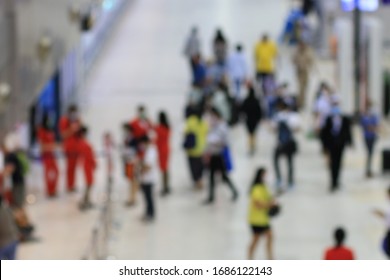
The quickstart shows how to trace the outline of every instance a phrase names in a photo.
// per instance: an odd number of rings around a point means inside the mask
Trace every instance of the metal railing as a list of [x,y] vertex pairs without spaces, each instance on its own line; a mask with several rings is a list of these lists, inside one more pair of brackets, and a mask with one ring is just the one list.
[[110,178],[108,182],[103,203],[99,210],[99,215],[97,220],[92,230],[90,238],[86,249],[82,257],[83,260],[96,260],[107,259],[109,255],[109,242],[111,234],[113,223],[112,195],[112,180]]

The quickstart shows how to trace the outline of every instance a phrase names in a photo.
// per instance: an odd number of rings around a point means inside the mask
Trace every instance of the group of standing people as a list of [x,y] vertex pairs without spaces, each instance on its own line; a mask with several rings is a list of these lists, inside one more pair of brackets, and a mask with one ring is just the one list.
[[162,111],[159,113],[158,120],[155,125],[149,118],[145,106],[139,106],[136,118],[133,119],[123,125],[124,137],[122,148],[122,152],[125,175],[129,182],[129,198],[125,205],[130,207],[136,205],[138,189],[141,189],[144,195],[145,205],[145,214],[143,218],[144,221],[152,221],[155,217],[155,199],[153,193],[156,184],[157,162],[161,173],[161,196],[168,196],[171,192],[169,176],[170,143],[171,133],[171,129],[167,114]]
[[77,105],[70,105],[65,115],[61,117],[58,124],[60,135],[60,140],[56,139],[55,126],[51,125],[51,121],[48,115],[44,115],[42,123],[37,130],[37,138],[40,145],[41,157],[44,169],[44,177],[46,185],[47,196],[53,198],[57,196],[58,190],[59,171],[58,164],[58,150],[61,148],[66,161],[66,186],[67,192],[72,193],[76,191],[76,173],[78,168],[81,167],[84,177],[85,189],[83,198],[79,206],[82,211],[92,207],[91,196],[91,189],[94,184],[94,173],[97,167],[97,162],[95,153],[91,144],[88,140],[88,128],[83,124],[79,114]]

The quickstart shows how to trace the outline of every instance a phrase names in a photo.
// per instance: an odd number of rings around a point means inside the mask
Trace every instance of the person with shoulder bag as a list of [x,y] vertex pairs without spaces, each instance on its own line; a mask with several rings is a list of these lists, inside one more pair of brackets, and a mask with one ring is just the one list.
[[273,258],[273,234],[270,222],[271,218],[279,214],[280,208],[273,198],[265,184],[265,179],[267,172],[265,168],[260,168],[256,173],[255,178],[251,186],[250,192],[249,213],[249,223],[253,233],[248,252],[248,257],[250,260],[254,259],[255,250],[261,238],[265,235],[266,241],[266,247],[267,259],[272,260]]
[[288,188],[290,189],[294,188],[295,181],[294,174],[294,157],[298,151],[298,145],[296,141],[293,133],[299,130],[298,119],[296,113],[290,111],[286,103],[282,101],[278,103],[278,112],[274,120],[274,129],[277,135],[277,143],[274,152],[274,165],[276,176],[276,184],[279,194],[283,193],[282,184],[283,184],[279,161],[282,156],[286,157],[288,165],[288,180],[287,178]]

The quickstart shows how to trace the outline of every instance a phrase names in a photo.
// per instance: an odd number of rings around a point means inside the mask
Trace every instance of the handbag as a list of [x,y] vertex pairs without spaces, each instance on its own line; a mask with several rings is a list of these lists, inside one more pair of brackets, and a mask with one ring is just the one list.
[[229,172],[231,172],[233,169],[233,164],[230,149],[228,146],[225,146],[222,153],[223,153],[223,157],[225,165],[226,170]]
[[268,213],[271,218],[273,218],[279,215],[281,211],[281,209],[280,205],[276,204],[277,205],[273,205],[269,210]]

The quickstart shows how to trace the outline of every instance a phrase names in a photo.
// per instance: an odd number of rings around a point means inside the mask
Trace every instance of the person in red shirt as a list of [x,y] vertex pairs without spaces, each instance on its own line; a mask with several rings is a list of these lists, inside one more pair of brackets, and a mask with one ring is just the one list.
[[148,133],[153,129],[152,124],[147,115],[145,107],[139,105],[138,110],[138,115],[135,119],[130,122],[130,126],[132,127],[134,139],[135,137],[138,141],[139,140],[148,135]]
[[86,138],[89,130],[85,127],[83,127],[78,131],[79,141],[78,145],[79,151],[78,150],[80,162],[81,162],[85,180],[86,185],[84,197],[83,201],[80,204],[80,209],[85,210],[92,207],[92,204],[90,198],[90,191],[94,183],[94,173],[96,169],[97,165],[95,155],[93,149],[91,145]]
[[335,241],[336,242],[335,246],[327,249],[325,253],[324,260],[355,260],[355,257],[353,251],[349,248],[343,245],[346,237],[346,233],[344,229],[338,227],[335,231],[334,235]]
[[156,142],[158,154],[159,164],[160,170],[162,174],[162,178],[163,188],[161,194],[163,196],[170,194],[169,179],[169,169],[170,145],[169,140],[170,142],[170,127],[167,116],[165,112],[160,112],[159,117],[159,124],[155,127],[156,137]]
[[63,142],[63,147],[66,158],[67,189],[69,193],[75,191],[75,177],[78,161],[78,132],[81,126],[81,122],[78,115],[78,109],[76,105],[71,105],[68,109],[67,115],[62,117],[59,123],[60,132]]
[[56,141],[54,132],[50,126],[48,114],[43,117],[42,125],[38,128],[37,132],[37,136],[41,149],[41,156],[44,169],[44,176],[46,184],[46,188],[47,196],[52,198],[56,196],[57,192],[57,187],[59,175],[59,171],[57,163],[55,156]]

